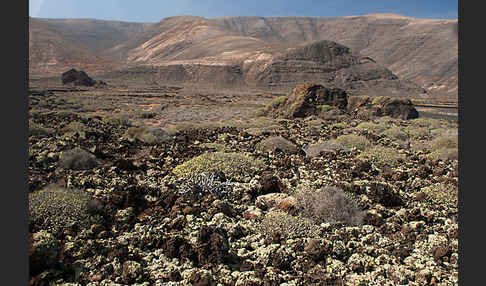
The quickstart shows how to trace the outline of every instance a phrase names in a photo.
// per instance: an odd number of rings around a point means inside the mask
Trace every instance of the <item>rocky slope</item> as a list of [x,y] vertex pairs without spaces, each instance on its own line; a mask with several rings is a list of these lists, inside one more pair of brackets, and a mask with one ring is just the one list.
[[228,17],[212,19],[228,30],[237,32],[241,34],[262,39],[266,41],[280,43],[295,43],[322,40],[329,40],[337,42],[374,59],[377,63],[386,67],[401,78],[413,81],[432,92],[438,92],[457,97],[458,47],[458,20],[424,19],[419,19],[393,14],[374,14],[370,15],[328,18],[304,17]]

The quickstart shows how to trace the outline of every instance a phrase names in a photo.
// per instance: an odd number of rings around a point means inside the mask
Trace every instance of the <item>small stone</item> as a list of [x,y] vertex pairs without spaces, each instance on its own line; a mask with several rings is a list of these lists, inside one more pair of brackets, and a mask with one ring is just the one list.
[[247,219],[254,219],[259,218],[263,215],[262,210],[254,206],[251,206],[243,213],[243,217]]

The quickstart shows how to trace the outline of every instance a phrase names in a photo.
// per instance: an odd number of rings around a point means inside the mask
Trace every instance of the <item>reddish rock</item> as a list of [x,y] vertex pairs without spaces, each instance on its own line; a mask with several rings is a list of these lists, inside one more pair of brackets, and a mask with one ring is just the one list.
[[288,197],[288,195],[284,193],[271,193],[263,195],[262,195],[256,198],[255,205],[259,208],[263,210],[266,210],[275,207],[280,204],[282,200]]
[[243,214],[243,217],[247,219],[253,219],[260,218],[262,215],[262,211],[258,208],[254,206],[250,206]]

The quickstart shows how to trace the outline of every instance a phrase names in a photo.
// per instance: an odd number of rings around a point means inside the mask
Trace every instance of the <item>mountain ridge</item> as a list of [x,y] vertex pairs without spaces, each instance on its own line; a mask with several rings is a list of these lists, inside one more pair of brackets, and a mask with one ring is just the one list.
[[[393,14],[370,14],[362,16],[350,16],[326,18],[318,17],[261,17],[233,16],[214,18],[206,18],[195,16],[177,16],[165,18],[156,23],[130,23],[126,22],[86,19],[65,19],[61,20],[43,19],[48,24],[48,28],[66,39],[80,39],[75,45],[85,44],[84,49],[103,60],[126,65],[153,65],[157,66],[197,64],[202,65],[229,65],[240,64],[243,70],[248,69],[249,63],[256,61],[267,61],[286,53],[288,49],[309,44],[317,41],[328,40],[347,46],[353,51],[371,59],[377,64],[387,68],[403,80],[415,83],[431,94],[439,94],[457,98],[457,63],[458,59],[457,28],[457,20],[419,19]],[[96,41],[96,36],[103,37],[103,41]],[[102,27],[95,33],[93,27]],[[32,71],[35,66],[35,57],[34,64],[30,66]],[[81,28],[75,28],[77,22]]]

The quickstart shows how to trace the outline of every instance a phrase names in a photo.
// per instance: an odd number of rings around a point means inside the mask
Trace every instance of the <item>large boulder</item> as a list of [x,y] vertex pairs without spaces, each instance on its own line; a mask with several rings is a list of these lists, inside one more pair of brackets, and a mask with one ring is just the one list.
[[405,99],[386,97],[351,96],[348,100],[348,111],[355,115],[357,118],[368,119],[380,116],[389,116],[393,118],[406,119],[404,120],[418,118],[419,115],[413,104],[409,99]]
[[93,86],[98,82],[90,77],[83,71],[77,71],[76,69],[72,69],[68,71],[67,71],[62,74],[62,83],[65,84],[71,84],[77,86]]
[[347,106],[347,94],[343,89],[335,88],[328,88],[320,84],[312,82],[307,82],[298,86],[287,96],[285,100],[280,100],[279,104],[269,104],[269,113],[275,116],[281,116],[285,118],[304,118],[313,115],[319,115],[333,109],[345,110]]

